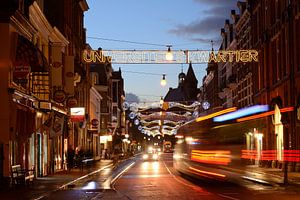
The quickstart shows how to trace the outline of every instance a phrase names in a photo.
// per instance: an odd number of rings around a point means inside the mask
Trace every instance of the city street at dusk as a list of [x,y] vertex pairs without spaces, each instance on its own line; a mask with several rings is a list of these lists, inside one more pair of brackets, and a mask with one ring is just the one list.
[[94,0],[0,0],[0,199],[32,200],[119,199],[144,200],[151,199],[270,200],[300,199],[300,0]]
[[[199,180],[191,177],[180,175],[173,167],[172,154],[168,153],[161,155],[158,161],[144,161],[141,155],[136,156],[121,163],[118,167],[113,168],[109,161],[106,161],[96,167],[92,167],[87,171],[82,172],[81,176],[75,179],[76,173],[74,172],[68,175],[64,175],[65,180],[71,180],[71,176],[75,180],[66,183],[60,182],[60,186],[57,175],[49,179],[42,179],[38,180],[40,184],[32,186],[28,188],[19,188],[18,190],[24,192],[24,199],[92,199],[187,199],[233,199],[262,199],[270,198],[277,199],[298,199],[299,192],[298,190],[299,184],[291,184],[290,186],[283,188],[278,183],[274,182],[267,184],[262,184],[258,182],[246,180],[242,180],[237,183],[219,182],[204,180]],[[12,190],[1,196],[8,199],[18,199],[21,197]],[[88,175],[82,175],[86,172]]]

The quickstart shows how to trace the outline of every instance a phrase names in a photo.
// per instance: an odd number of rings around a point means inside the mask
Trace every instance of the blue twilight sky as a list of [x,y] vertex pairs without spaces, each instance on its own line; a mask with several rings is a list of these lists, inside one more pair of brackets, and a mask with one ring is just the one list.
[[[87,37],[96,37],[117,40],[124,40],[136,42],[151,43],[165,45],[172,45],[175,50],[186,49],[193,50],[197,49],[206,50],[211,49],[211,45],[210,41],[213,40],[217,43],[220,39],[220,30],[224,25],[225,20],[230,18],[230,13],[231,9],[237,9],[236,4],[237,0],[87,0],[90,8],[85,14],[85,26],[87,30]],[[160,97],[165,95],[170,87],[176,88],[178,84],[178,75],[181,71],[181,67],[186,73],[188,65],[173,64],[155,65],[131,65],[127,64],[119,65],[112,65],[115,70],[121,68],[124,80],[126,93],[132,93],[138,95],[141,101],[159,101]],[[125,50],[142,49],[159,49],[166,50],[165,46],[156,46],[135,44],[87,38],[87,42],[95,49],[99,48],[112,50],[121,49]],[[202,79],[205,74],[206,65],[195,65],[193,67],[198,80],[198,86],[201,87]],[[131,71],[145,73],[166,74],[167,84],[164,88],[160,86],[161,75],[151,75],[131,73]],[[220,46],[216,44],[215,46],[216,50]]]

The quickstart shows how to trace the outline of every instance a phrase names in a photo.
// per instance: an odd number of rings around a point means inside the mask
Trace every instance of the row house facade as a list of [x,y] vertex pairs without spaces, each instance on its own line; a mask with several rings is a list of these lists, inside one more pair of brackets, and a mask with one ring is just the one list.
[[[200,93],[198,95],[198,101],[203,103],[208,102],[209,106],[205,107],[205,105],[200,106],[199,110],[201,114],[213,112],[216,110],[220,109],[221,105],[221,98],[217,95],[219,92],[219,80],[218,76],[219,72],[218,68],[218,64],[212,61],[213,62],[208,63],[206,70],[206,74],[203,78],[202,81],[202,85],[200,89]],[[212,49],[212,53],[214,53],[214,49]]]
[[92,81],[92,85],[98,92],[101,95],[102,99],[100,103],[100,118],[99,125],[100,145],[100,149],[102,158],[104,158],[106,153],[111,154],[114,150],[116,148],[120,150],[124,149],[122,139],[124,139],[125,133],[125,113],[123,109],[123,103],[125,99],[124,90],[124,82],[122,76],[121,70],[115,71],[113,69],[111,63],[101,63],[97,64],[90,64],[90,76]]
[[101,95],[94,86],[93,83],[90,88],[90,93],[89,91],[90,97],[89,104],[89,119],[90,117],[89,123],[87,123],[88,130],[87,135],[86,141],[88,142],[88,151],[92,152],[93,157],[96,161],[97,160],[101,159],[100,138],[99,131],[100,133],[100,128],[99,123],[101,119],[100,117],[101,111],[101,105],[102,97]]
[[[100,159],[100,138],[98,133],[100,117],[100,108],[102,97],[92,85],[89,78],[90,74],[86,64],[81,62],[82,51],[85,47],[85,30],[83,26],[84,12],[88,10],[88,6],[85,0],[73,0],[55,1],[33,0],[15,1],[5,0],[0,2],[0,26],[2,47],[0,51],[1,97],[0,132],[0,180],[9,180],[11,166],[18,164],[27,169],[34,168],[36,176],[44,176],[66,169],[66,153],[68,148],[77,148],[91,153],[95,159]],[[83,119],[79,121],[73,121],[70,115],[70,108],[79,107],[84,108]],[[92,134],[96,128],[96,134]]]
[[[300,98],[300,55],[299,57],[300,41],[299,37],[300,31],[300,2],[296,0],[271,1],[263,0],[259,1],[256,0],[248,2],[252,11],[251,16],[251,33],[253,37],[252,44],[252,48],[257,49],[260,56],[259,62],[253,67],[254,101],[255,104],[269,104],[275,113],[272,117],[266,119],[265,124],[263,149],[275,149],[278,161],[269,161],[262,164],[272,167],[282,167],[284,159],[283,150],[300,150],[300,144],[299,112]],[[289,162],[288,166],[290,170],[300,171],[300,167],[299,163]],[[282,113],[279,110],[286,107],[295,107],[294,112]]]
[[119,67],[119,70],[115,71],[112,72],[112,127],[114,127],[113,136],[113,140],[114,148],[122,149],[123,152],[127,152],[128,148],[128,144],[127,141],[123,142],[123,139],[125,139],[126,129],[126,120],[125,111],[123,108],[123,103],[125,102],[124,81],[122,75],[121,69]]
[[[1,120],[1,133],[0,146],[1,151],[0,172],[1,180],[8,180],[11,165],[19,164],[28,169],[34,167],[37,176],[44,176],[48,174],[64,168],[64,154],[63,150],[64,136],[68,131],[67,114],[67,107],[63,104],[54,100],[53,95],[53,86],[57,84],[63,85],[64,76],[58,71],[65,66],[63,59],[69,43],[68,39],[64,36],[60,30],[49,22],[43,12],[44,2],[40,1],[1,1],[0,18],[1,40],[3,47],[0,52],[1,84]],[[53,80],[53,74],[57,78]]]
[[[249,106],[253,104],[252,63],[208,63],[207,73],[203,80],[202,93],[206,96],[204,99],[211,104],[210,110],[220,109],[220,107],[226,108],[235,106],[241,108]],[[221,29],[221,33],[222,41],[219,50],[228,50],[251,49],[251,38],[250,13],[248,9],[248,3],[239,1],[237,3],[239,14],[234,10],[231,11],[231,20],[225,20],[224,28]],[[206,101],[202,99],[199,101]],[[217,66],[217,72],[215,69]]]
[[112,149],[112,132],[113,130],[111,126],[112,120],[112,83],[111,79],[112,75],[112,71],[113,71],[111,63],[101,63],[97,64],[92,64],[89,66],[90,70],[90,76],[92,81],[92,85],[102,97],[102,99],[100,103],[100,111],[99,132],[101,139],[100,143],[100,147],[101,151],[105,149]]
[[[235,104],[236,100],[236,67],[236,63],[233,63],[228,62],[224,63],[218,63],[218,79],[220,91],[218,95],[222,101],[222,107],[225,108],[231,107]],[[231,20],[225,20],[225,24],[221,31],[222,42],[220,46],[219,50],[236,50],[236,42],[234,25],[229,21]]]
[[[67,104],[68,110],[72,107],[79,107],[84,108],[84,117],[83,121],[68,121],[69,131],[67,134],[68,139],[66,148],[79,149],[86,151],[91,151],[91,142],[88,135],[88,126],[90,122],[89,110],[90,90],[89,73],[86,64],[82,62],[82,52],[86,44],[86,31],[83,24],[84,14],[89,8],[86,0],[53,0],[44,2],[44,11],[50,23],[56,26],[68,40],[69,44],[64,55],[64,60],[65,66],[62,70],[62,74],[65,76],[64,84],[56,85],[53,89],[53,93],[60,90],[66,97],[63,103]],[[68,99],[72,99],[71,103],[68,106]]]
[[[236,63],[236,70],[235,74],[237,82],[237,87],[235,92],[236,96],[235,106],[241,108],[253,105],[253,76],[252,69],[253,63]],[[251,43],[252,41],[251,26],[250,22],[251,18],[251,11],[249,10],[249,6],[248,2],[244,2],[238,1],[237,5],[239,12],[239,16],[232,10],[232,18],[234,22],[234,27],[236,34],[236,43],[237,49],[252,49]]]
[[[300,2],[296,0],[268,1],[267,0],[249,0],[242,2],[238,0],[237,5],[239,12],[231,11],[232,25],[227,20],[224,28],[221,32],[223,41],[219,50],[250,49],[256,49],[259,53],[259,61],[251,63],[223,63],[219,64],[218,77],[219,96],[223,103],[219,105],[225,108],[233,106],[242,108],[257,104],[268,105],[274,113],[270,116],[252,120],[245,124],[249,129],[245,136],[247,139],[247,150],[252,150],[260,152],[267,150],[268,151],[274,152],[274,157],[268,159],[251,161],[252,164],[262,167],[284,168],[285,159],[284,154],[285,151],[291,151],[300,149],[300,82],[300,58],[299,54],[300,46],[300,41],[299,37],[300,31]],[[210,77],[208,72],[203,81],[202,90],[204,93],[199,96],[210,96],[204,92],[208,91],[208,81],[212,86],[214,82]],[[292,171],[300,171],[300,163],[292,160],[287,163],[288,169]],[[290,108],[294,111],[288,112],[283,112],[282,108]],[[213,69],[211,62],[207,69]],[[255,137],[258,133],[261,137]],[[213,99],[207,100],[213,102]]]

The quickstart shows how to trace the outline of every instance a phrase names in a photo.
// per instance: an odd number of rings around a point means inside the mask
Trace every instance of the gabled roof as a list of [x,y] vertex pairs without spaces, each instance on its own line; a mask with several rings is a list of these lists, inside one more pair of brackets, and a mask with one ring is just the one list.
[[178,87],[180,88],[174,88],[176,89],[170,88],[164,99],[165,102],[182,102],[187,101],[187,97],[185,92],[182,87]]
[[113,71],[112,74],[112,79],[119,79],[119,80],[123,79],[122,76],[121,69],[117,70],[119,71]]
[[197,88],[198,81],[195,75],[192,65],[192,63],[190,63],[189,66],[186,76],[185,80],[187,81],[185,82],[194,83],[196,86]]
[[99,82],[99,85],[107,85],[108,76],[106,68],[106,64],[91,64],[90,67],[90,72],[97,72],[98,74],[99,80],[98,78]]

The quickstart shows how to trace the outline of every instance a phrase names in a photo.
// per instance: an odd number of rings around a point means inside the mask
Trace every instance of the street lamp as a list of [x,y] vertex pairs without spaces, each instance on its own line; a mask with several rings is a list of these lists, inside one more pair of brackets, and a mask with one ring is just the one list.
[[161,86],[165,86],[167,82],[166,81],[166,76],[165,78],[166,74],[163,74],[162,76],[161,83],[160,81]]
[[160,105],[162,105],[164,102],[163,97],[161,95],[160,101]]
[[173,59],[173,55],[171,51],[171,45],[167,45],[168,49],[166,55],[166,60],[168,61],[172,61]]

